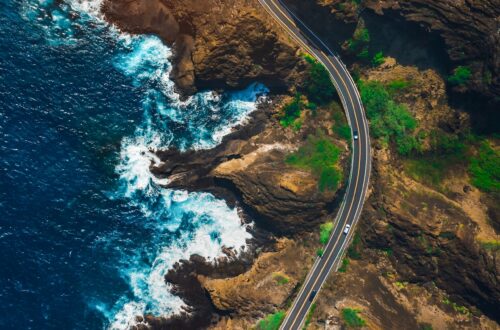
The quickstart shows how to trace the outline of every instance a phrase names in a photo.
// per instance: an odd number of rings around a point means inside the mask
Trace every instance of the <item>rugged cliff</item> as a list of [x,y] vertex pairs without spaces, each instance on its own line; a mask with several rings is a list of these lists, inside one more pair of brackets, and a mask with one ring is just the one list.
[[106,18],[123,30],[132,33],[148,33],[157,35],[167,44],[172,46],[174,51],[174,66],[171,75],[177,85],[179,91],[186,95],[194,93],[198,89],[214,89],[241,88],[252,82],[259,81],[276,91],[285,91],[296,83],[296,67],[300,62],[296,54],[297,47],[291,44],[277,33],[274,23],[260,7],[256,0],[231,0],[227,1],[209,0],[205,1],[189,0],[106,0],[102,8]]
[[[326,29],[345,30],[340,22],[355,24],[359,18],[370,19],[370,15],[374,13],[381,16],[383,21],[387,23],[393,22],[391,28],[397,31],[418,28],[418,32],[413,33],[412,37],[419,38],[424,35],[431,39],[436,35],[442,40],[432,44],[434,56],[440,56],[438,47],[443,47],[452,63],[450,67],[465,66],[470,68],[472,75],[466,85],[454,87],[459,90],[468,89],[486,96],[491,99],[500,97],[500,36],[498,32],[500,25],[500,6],[497,0],[466,1],[446,0],[407,0],[403,1],[393,0],[371,0],[355,1],[333,0],[317,0],[307,1],[287,0],[286,2],[296,8],[301,17],[311,25],[317,27],[316,31],[324,31],[324,22],[329,22]],[[372,28],[381,28],[377,24],[373,24]],[[408,23],[401,24],[401,19]],[[336,40],[332,41],[341,42],[343,40]],[[382,49],[373,49],[377,51]]]

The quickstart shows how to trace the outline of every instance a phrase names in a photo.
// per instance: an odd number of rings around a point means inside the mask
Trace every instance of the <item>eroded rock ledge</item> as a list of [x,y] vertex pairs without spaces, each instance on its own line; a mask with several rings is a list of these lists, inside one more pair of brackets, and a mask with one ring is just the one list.
[[[176,150],[157,151],[161,164],[150,168],[155,175],[169,178],[168,187],[196,190],[208,190],[228,200],[237,200],[244,209],[263,227],[279,234],[292,234],[315,227],[336,205],[337,190],[319,191],[318,180],[310,171],[288,165],[285,161],[286,157],[307,141],[308,136],[316,134],[317,130],[321,129],[331,135],[332,120],[330,111],[320,111],[315,115],[307,114],[303,126],[298,133],[281,126],[276,119],[270,119],[279,108],[271,104],[263,105],[246,126],[226,137],[220,145],[213,149],[208,150],[180,152]],[[343,145],[342,164],[347,167],[347,145]],[[348,173],[348,169],[344,169],[344,173]]]
[[297,82],[297,66],[301,65],[300,58],[296,56],[297,48],[277,32],[275,24],[260,7],[256,0],[207,0],[203,1],[189,0],[106,0],[102,8],[106,18],[122,30],[130,33],[158,35],[167,45],[172,46],[174,51],[172,78],[175,82],[179,92],[184,95],[192,94],[199,89],[229,89],[242,88],[252,82],[259,81],[275,91],[285,91]]

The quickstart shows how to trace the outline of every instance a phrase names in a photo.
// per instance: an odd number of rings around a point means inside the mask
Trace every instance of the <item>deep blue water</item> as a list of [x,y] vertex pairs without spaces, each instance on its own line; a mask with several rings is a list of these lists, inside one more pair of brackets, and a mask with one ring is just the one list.
[[183,148],[208,148],[219,142],[222,136],[254,110],[257,96],[267,91],[260,85],[253,85],[243,91],[219,96],[209,92],[200,93],[186,102],[180,102],[168,77],[170,50],[153,36],[130,37],[119,33],[103,23],[97,12],[98,2],[82,5],[79,1],[27,0],[4,0],[0,4],[0,151],[0,327],[7,329],[124,329],[135,314],[145,312],[168,315],[179,309],[183,302],[169,292],[162,278],[174,262],[195,252],[210,258],[218,257],[222,244],[239,249],[250,236],[241,225],[236,211],[208,194],[161,189],[148,170],[150,164],[158,161],[149,150],[174,145]]

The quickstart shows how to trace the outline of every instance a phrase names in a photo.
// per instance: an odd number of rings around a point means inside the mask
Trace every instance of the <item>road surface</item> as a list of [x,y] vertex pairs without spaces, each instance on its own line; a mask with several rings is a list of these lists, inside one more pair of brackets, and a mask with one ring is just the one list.
[[[371,169],[370,139],[368,125],[359,93],[353,79],[340,59],[327,46],[321,39],[317,36],[280,0],[259,0],[262,5],[295,40],[309,53],[325,66],[329,73],[339,95],[352,132],[357,131],[359,138],[352,141],[352,154],[351,169],[348,186],[334,224],[334,228],[328,243],[324,248],[323,256],[317,258],[284,320],[280,329],[301,329],[310,307],[318,295],[321,288],[331,271],[336,271],[341,263],[343,256],[354,233],[355,226],[359,219],[368,187]],[[347,224],[350,224],[351,228],[348,234],[344,234],[344,230]],[[312,298],[313,292],[318,293]]]

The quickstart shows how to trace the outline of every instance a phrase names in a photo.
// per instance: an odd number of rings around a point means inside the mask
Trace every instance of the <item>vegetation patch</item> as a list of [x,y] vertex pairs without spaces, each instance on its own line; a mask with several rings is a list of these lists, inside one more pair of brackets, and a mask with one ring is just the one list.
[[361,237],[359,233],[360,232],[356,232],[353,238],[353,240],[347,252],[348,257],[352,259],[357,260],[361,259],[361,254],[362,246]]
[[258,322],[257,327],[258,330],[278,330],[285,317],[285,312],[283,311],[279,311],[277,312],[269,315],[265,318],[262,320]]
[[380,51],[373,56],[372,61],[372,65],[375,67],[377,67],[381,65],[385,62],[385,58],[383,53],[384,52]]
[[472,177],[472,184],[478,188],[486,192],[500,192],[500,152],[492,148],[490,144],[486,141],[483,141],[480,145],[477,155],[471,158],[469,170]]
[[305,84],[305,91],[308,99],[314,103],[319,105],[323,105],[328,103],[333,100],[336,94],[336,91],[332,82],[329,74],[326,68],[320,63],[310,56],[308,55],[304,57],[306,61],[310,64],[309,77]]
[[323,245],[327,244],[333,229],[333,222],[328,222],[321,225],[320,226],[320,243]]
[[342,264],[341,266],[338,270],[338,272],[345,273],[347,270],[347,268],[350,262],[349,259],[345,258],[342,260]]
[[382,143],[386,145],[390,142],[396,143],[397,151],[402,155],[408,155],[413,151],[418,149],[419,145],[413,133],[417,126],[417,121],[408,110],[405,105],[394,102],[391,96],[384,85],[380,82],[376,81],[364,81],[360,80],[359,84],[362,100],[371,123],[371,132],[374,137],[380,139]]
[[352,38],[348,39],[346,42],[347,49],[361,59],[368,59],[369,57],[368,47],[370,40],[370,34],[367,28],[363,26],[358,26],[353,35]]
[[347,122],[347,120],[343,111],[338,105],[339,104],[335,104],[335,106],[332,106],[332,117],[334,121],[334,124],[332,128],[334,132],[338,137],[347,141],[351,141],[351,129]]
[[289,283],[290,280],[289,277],[284,274],[279,272],[276,272],[272,274],[273,279],[280,285],[284,285],[288,283]]
[[341,171],[339,168],[338,164],[340,153],[340,149],[322,134],[314,135],[310,135],[307,140],[306,144],[290,155],[286,159],[287,164],[312,171],[313,174],[317,176],[319,180],[318,185],[320,191],[329,190],[334,190],[337,188],[341,178]]
[[437,131],[430,133],[430,151],[424,152],[404,161],[405,170],[409,176],[416,180],[431,186],[438,187],[454,167],[467,164],[467,153],[468,149],[463,138],[455,135],[442,133]]
[[396,79],[386,83],[386,88],[390,95],[397,95],[401,93],[406,91],[412,86],[413,82],[408,80],[402,79]]
[[324,252],[325,251],[321,248],[319,248],[318,250],[317,248],[316,254],[317,256],[322,257]]
[[481,242],[481,245],[484,249],[494,251],[499,251],[500,249],[500,241],[498,240],[494,240],[490,241],[485,241]]
[[341,314],[342,318],[347,327],[354,328],[358,328],[362,327],[366,325],[366,321],[359,316],[360,311],[359,309],[347,308],[343,308]]
[[280,124],[284,127],[288,127],[294,125],[296,121],[300,118],[303,105],[301,98],[301,94],[297,93],[291,102],[288,103],[283,107],[281,116],[280,117]]
[[303,329],[304,330],[308,327],[312,319],[312,317],[315,311],[316,307],[316,303],[313,303],[310,308],[306,317],[305,323]]
[[469,316],[471,313],[469,309],[467,307],[459,305],[452,301],[447,298],[444,298],[442,302],[446,305],[450,306],[455,312]]
[[453,74],[448,77],[448,80],[451,84],[461,86],[465,85],[470,79],[472,74],[470,68],[466,66],[458,66],[458,67],[454,69]]

